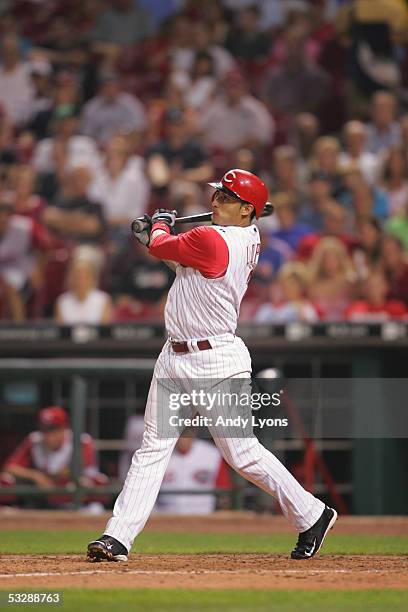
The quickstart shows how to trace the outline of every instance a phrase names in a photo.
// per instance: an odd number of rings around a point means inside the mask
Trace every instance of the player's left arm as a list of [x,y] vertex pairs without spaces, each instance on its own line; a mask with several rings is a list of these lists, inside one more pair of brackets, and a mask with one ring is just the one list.
[[207,278],[218,278],[223,276],[227,269],[229,261],[229,252],[227,244],[220,234],[213,228],[206,226],[197,227],[187,232],[177,236],[170,235],[170,225],[160,220],[153,225],[149,248],[149,252],[160,259],[171,260],[184,266],[196,269]]
[[105,485],[108,483],[108,479],[106,475],[100,472],[98,467],[95,446],[92,438],[88,433],[83,433],[81,437],[82,457],[83,471],[80,478],[81,485],[86,486]]

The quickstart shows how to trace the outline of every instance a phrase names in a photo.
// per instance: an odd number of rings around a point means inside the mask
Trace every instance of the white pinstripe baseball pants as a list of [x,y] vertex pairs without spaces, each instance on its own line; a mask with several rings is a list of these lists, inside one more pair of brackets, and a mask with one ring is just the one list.
[[[169,342],[165,344],[156,364],[146,406],[145,417],[145,430],[141,448],[135,453],[122,490],[116,501],[111,518],[108,522],[104,533],[118,539],[129,551],[135,538],[142,530],[153,508],[172,452],[176,443],[176,438],[160,438],[158,434],[157,421],[157,395],[158,379],[191,379],[210,378],[216,380],[238,377],[250,377],[251,361],[248,350],[241,339],[231,336],[231,341],[210,350],[178,354],[174,353]],[[234,470],[276,498],[285,516],[297,531],[305,531],[315,523],[324,509],[324,504],[303,488],[277,458],[260,444],[256,437],[220,438],[217,433],[210,429],[215,442],[225,459]]]

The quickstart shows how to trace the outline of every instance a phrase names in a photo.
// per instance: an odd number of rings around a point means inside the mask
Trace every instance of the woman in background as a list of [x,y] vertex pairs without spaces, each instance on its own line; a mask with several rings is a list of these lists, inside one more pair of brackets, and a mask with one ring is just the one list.
[[358,218],[356,223],[358,244],[353,251],[352,257],[356,272],[359,281],[365,280],[370,274],[372,270],[378,266],[381,256],[381,244],[383,233],[381,225],[377,218],[373,216]]
[[311,323],[318,321],[319,317],[316,309],[307,297],[310,279],[310,275],[305,265],[300,262],[290,262],[283,265],[278,276],[278,289],[281,293],[281,300],[276,304],[269,303],[261,305],[255,316],[255,322],[260,323],[273,323],[282,324],[294,321],[301,321]]
[[322,314],[322,319],[334,321],[342,320],[344,312],[351,302],[355,294],[356,276],[353,264],[344,244],[336,238],[328,237],[322,239],[315,248],[310,263],[311,279],[309,296],[315,306]]
[[61,295],[57,300],[56,305],[55,318],[58,323],[69,325],[81,323],[93,324],[97,325],[110,323],[112,319],[112,301],[110,296],[97,288],[98,284],[99,268],[98,264],[91,259],[83,258],[74,256],[68,276],[68,282],[69,290]]
[[393,147],[388,151],[383,170],[383,182],[382,186],[384,191],[388,194],[389,202],[389,212],[391,216],[400,214],[404,214],[404,209],[408,196],[408,161],[403,149],[399,147]]

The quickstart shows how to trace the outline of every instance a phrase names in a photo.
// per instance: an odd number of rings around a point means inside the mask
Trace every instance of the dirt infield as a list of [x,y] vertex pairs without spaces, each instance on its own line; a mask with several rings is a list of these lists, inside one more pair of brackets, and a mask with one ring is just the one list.
[[408,559],[401,557],[345,556],[337,557],[327,556],[304,562],[296,562],[280,555],[242,554],[237,555],[225,554],[173,554],[163,555],[133,554],[128,563],[87,563],[82,556],[74,555],[42,556],[29,556],[5,555],[0,559],[0,588],[33,587],[46,587],[50,588],[77,587],[107,588],[124,587],[214,589],[233,588],[262,589],[281,588],[317,590],[322,589],[408,588]]
[[[293,561],[282,555],[252,554],[176,554],[156,555],[134,552],[127,563],[89,563],[81,555],[15,555],[5,554],[0,557],[0,588],[37,587],[141,588],[238,589],[340,589],[347,590],[375,588],[408,588],[408,556],[324,556],[308,561]],[[260,516],[249,514],[224,513],[214,517],[152,517],[147,527],[149,531],[217,533],[240,532],[265,534],[290,532],[282,517]],[[41,513],[1,512],[1,529],[95,529],[96,534],[105,524],[105,517],[86,517],[72,513]],[[353,534],[398,535],[408,531],[408,519],[404,517],[373,518],[343,517],[336,527],[336,534]]]

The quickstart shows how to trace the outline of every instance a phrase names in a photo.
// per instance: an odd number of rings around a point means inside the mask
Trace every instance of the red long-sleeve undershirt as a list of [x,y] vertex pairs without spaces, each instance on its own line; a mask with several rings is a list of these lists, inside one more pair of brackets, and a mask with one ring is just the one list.
[[218,278],[223,276],[227,269],[229,261],[229,252],[227,244],[220,234],[214,228],[207,226],[197,227],[189,231],[177,236],[170,235],[170,229],[165,223],[158,223],[153,226],[152,235],[156,229],[164,230],[167,234],[160,234],[153,237],[149,247],[149,253],[162,260],[171,260],[179,263],[184,266],[196,269],[206,278]]

